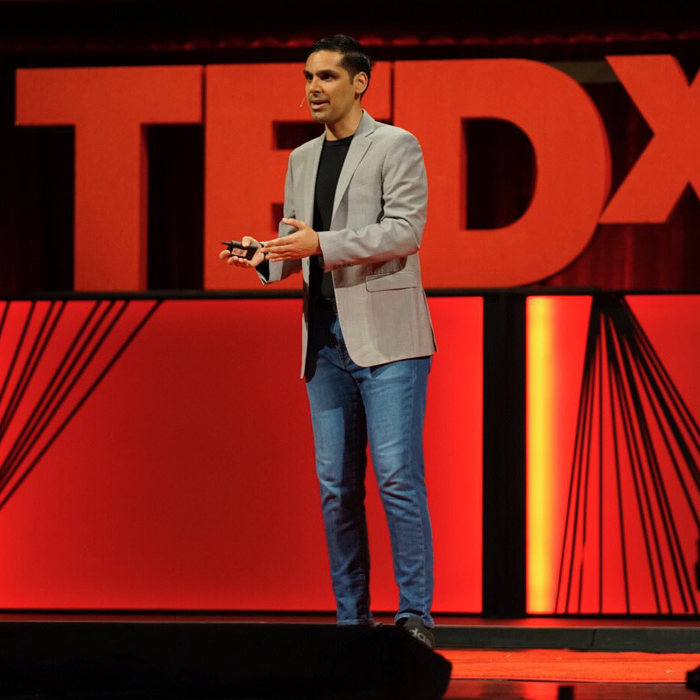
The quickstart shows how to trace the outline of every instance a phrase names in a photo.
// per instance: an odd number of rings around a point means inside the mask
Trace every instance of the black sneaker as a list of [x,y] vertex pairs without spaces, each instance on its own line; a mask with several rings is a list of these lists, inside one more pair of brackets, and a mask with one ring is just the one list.
[[408,633],[431,649],[435,649],[435,640],[433,631],[425,626],[420,618],[416,616],[399,619],[396,624]]

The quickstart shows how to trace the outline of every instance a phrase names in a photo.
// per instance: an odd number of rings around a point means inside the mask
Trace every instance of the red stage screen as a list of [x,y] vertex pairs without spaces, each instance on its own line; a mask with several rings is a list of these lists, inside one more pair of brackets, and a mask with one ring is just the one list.
[[[333,610],[304,382],[299,379],[300,301],[296,300],[53,301],[0,303],[0,599],[1,608]],[[436,546],[435,611],[478,612],[481,608],[481,503],[482,303],[481,298],[431,298],[430,305],[439,346],[431,374],[425,435],[427,479]],[[368,499],[373,567],[373,609],[392,611],[397,600],[385,521],[371,476]]]
[[637,614],[697,614],[700,606],[694,570],[700,526],[700,433],[696,417],[700,415],[700,376],[696,370],[700,347],[696,329],[700,311],[700,297],[679,295],[639,296],[602,295],[595,297],[531,297],[528,302],[528,607],[530,613]]

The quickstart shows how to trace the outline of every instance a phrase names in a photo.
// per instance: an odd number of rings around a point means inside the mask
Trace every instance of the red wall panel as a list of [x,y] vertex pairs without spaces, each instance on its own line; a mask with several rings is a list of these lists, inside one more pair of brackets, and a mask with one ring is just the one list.
[[[693,568],[697,559],[697,539],[700,534],[700,474],[696,471],[700,458],[700,380],[696,369],[700,347],[696,329],[700,308],[698,295],[627,296],[626,300],[601,297],[591,306],[590,297],[534,298],[528,299],[528,611],[532,613],[637,614],[697,614],[700,604]],[[595,342],[595,363],[584,388],[584,361],[589,330],[592,309],[602,317],[603,341]],[[577,442],[577,419],[585,421]],[[614,363],[620,366],[617,383]]]
[[[313,460],[311,430],[303,381],[298,379],[300,306],[299,300],[170,300],[162,303],[0,511],[0,608],[122,608],[316,610],[333,608]],[[427,475],[436,546],[436,611],[478,611],[481,606],[481,300],[477,298],[435,298],[430,300],[439,346],[431,374],[425,435]],[[151,301],[116,302],[111,309],[104,300],[91,320],[107,314],[86,348],[94,348],[110,318],[117,321],[34,447],[35,456],[155,303]],[[12,429],[0,439],[0,460],[6,461],[14,441],[95,302],[68,301],[11,422]],[[44,301],[35,306],[15,367],[7,374],[31,307],[28,302],[11,303],[0,338],[0,382],[9,379],[0,406],[4,414],[45,316],[59,311]],[[394,610],[396,599],[386,527],[373,483],[368,498],[373,566],[373,603],[376,610]],[[0,491],[4,499],[12,483]]]

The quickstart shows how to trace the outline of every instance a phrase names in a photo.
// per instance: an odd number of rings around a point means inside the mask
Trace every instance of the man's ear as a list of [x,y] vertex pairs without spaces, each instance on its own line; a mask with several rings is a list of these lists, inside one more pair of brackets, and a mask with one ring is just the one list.
[[363,72],[361,72],[356,75],[354,81],[356,93],[357,91],[361,97],[366,90],[369,82],[367,75]]

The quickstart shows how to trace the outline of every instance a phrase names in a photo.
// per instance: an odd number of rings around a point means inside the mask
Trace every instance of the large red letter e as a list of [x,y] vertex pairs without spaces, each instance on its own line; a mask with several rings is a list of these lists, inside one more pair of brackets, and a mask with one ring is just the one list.
[[176,123],[201,122],[202,104],[201,95],[202,67],[141,67],[135,68],[61,69],[19,70],[17,74],[17,123],[23,125],[75,125],[75,164],[74,289],[92,291],[145,289],[147,278],[147,188],[144,125],[151,123]]
[[[516,59],[404,62],[395,63],[395,124],[415,133],[423,148],[430,187],[427,231],[421,253],[426,287],[498,287],[530,283],[556,273],[579,255],[594,233],[609,188],[610,160],[606,130],[592,101],[574,80],[555,68],[533,61]],[[491,118],[511,121],[531,139],[536,159],[536,184],[532,202],[522,217],[508,227],[486,230],[466,230],[461,219],[465,162],[462,120],[470,118]]]

